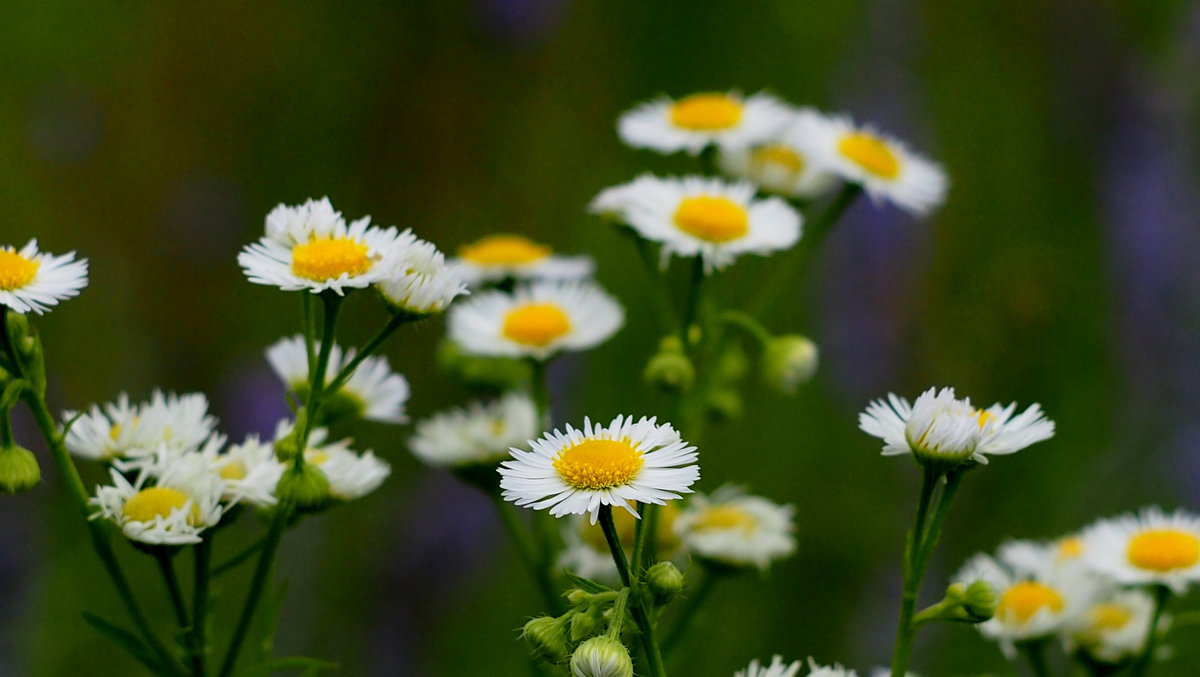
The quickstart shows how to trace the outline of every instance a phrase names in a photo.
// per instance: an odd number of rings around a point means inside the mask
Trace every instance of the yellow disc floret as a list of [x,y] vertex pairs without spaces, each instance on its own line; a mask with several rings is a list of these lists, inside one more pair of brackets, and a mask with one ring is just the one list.
[[899,159],[893,150],[881,139],[873,135],[865,133],[852,133],[842,138],[838,145],[838,149],[841,154],[868,172],[876,176],[887,179],[894,179],[900,174],[900,164]]
[[[175,510],[182,509],[191,499],[187,494],[179,490],[167,487],[152,487],[142,490],[125,501],[123,508],[123,513],[126,519],[138,522],[153,522],[156,517],[168,518]],[[195,524],[199,519],[199,510],[193,501],[191,512],[188,517],[188,524]]]
[[745,207],[727,198],[715,196],[702,195],[683,199],[674,214],[674,222],[680,230],[700,239],[714,243],[723,243],[743,237],[748,233],[748,214]]
[[805,162],[802,156],[790,147],[778,144],[772,144],[759,147],[752,151],[752,161],[757,167],[774,166],[782,168],[791,173],[798,174],[804,169]]
[[729,530],[736,529],[749,533],[755,531],[758,527],[758,523],[754,516],[738,506],[729,504],[713,506],[704,511],[695,522],[694,528],[698,530]]
[[471,244],[463,246],[459,251],[459,255],[462,259],[481,266],[500,266],[529,264],[549,257],[553,253],[550,248],[518,235],[492,235]]
[[1040,611],[1044,609],[1054,613],[1060,613],[1064,607],[1064,600],[1058,592],[1049,586],[1031,581],[1025,581],[1013,585],[1002,594],[996,608],[996,616],[1006,622],[1024,625]]
[[1057,545],[1057,555],[1059,559],[1073,559],[1082,556],[1084,549],[1084,544],[1081,538],[1075,537],[1068,537],[1059,541]]
[[222,467],[218,473],[221,478],[227,480],[243,480],[247,475],[247,471],[243,463],[238,460],[231,460]]
[[674,103],[670,109],[671,123],[677,127],[698,131],[716,131],[734,127],[740,122],[742,115],[742,104],[736,99],[726,94],[718,93],[701,93],[688,96]]
[[1174,530],[1165,529],[1140,532],[1130,540],[1127,552],[1128,562],[1139,568],[1163,573],[1191,567],[1200,562],[1200,537],[1191,533]]
[[579,489],[595,490],[606,489],[626,484],[636,476],[644,462],[642,453],[626,440],[589,439],[562,450],[553,462],[553,467],[566,484]]
[[529,346],[543,347],[569,332],[572,326],[568,315],[554,303],[529,303],[515,308],[507,313],[503,323],[502,332],[505,337],[517,343]]
[[374,262],[368,255],[368,246],[355,240],[342,238],[314,238],[307,243],[295,246],[292,251],[292,272],[298,276],[315,281],[335,280],[343,275],[360,275],[370,270]]
[[16,252],[0,249],[0,290],[11,291],[21,288],[30,283],[35,277],[40,265],[40,261],[27,259]]
[[1128,608],[1114,603],[1102,603],[1094,606],[1088,610],[1086,616],[1092,628],[1099,631],[1108,631],[1119,630],[1132,620],[1133,614]]

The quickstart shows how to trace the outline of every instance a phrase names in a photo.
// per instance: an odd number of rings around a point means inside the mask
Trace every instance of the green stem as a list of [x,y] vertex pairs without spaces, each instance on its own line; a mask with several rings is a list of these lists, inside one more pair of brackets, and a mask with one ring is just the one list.
[[918,581],[923,579],[926,569],[938,542],[943,525],[951,504],[960,486],[966,471],[961,469],[957,469],[949,472],[946,476],[944,485],[936,507],[930,519],[929,525],[919,551],[919,558],[917,562],[917,575]]
[[683,637],[698,611],[707,599],[714,588],[719,576],[710,572],[701,577],[695,590],[685,599],[685,605],[681,610],[674,625],[664,639],[662,645],[663,655],[669,655]]
[[1147,632],[1143,650],[1138,656],[1129,673],[1128,677],[1143,677],[1152,661],[1157,644],[1158,636],[1158,628],[1164,611],[1171,597],[1171,591],[1166,585],[1156,585],[1153,590],[1155,601],[1155,606]]
[[804,266],[807,258],[819,245],[862,191],[861,185],[848,183],[819,216],[806,223],[802,240],[798,245],[775,261],[767,278],[749,306],[753,314],[760,316],[769,311],[781,293],[792,285],[795,277]]
[[903,590],[891,669],[891,677],[905,677],[911,656],[914,627],[912,621],[920,585],[917,562],[920,547],[922,542],[931,501],[940,477],[938,473],[924,466],[923,479],[914,526],[907,536],[905,553]]
[[657,315],[662,323],[660,327],[664,333],[679,333],[679,325],[669,291],[666,277],[663,270],[650,242],[642,238],[631,228],[622,227],[621,232],[626,233],[633,241],[647,274],[651,278],[654,300],[657,307]]
[[349,379],[360,364],[380,347],[388,337],[411,318],[403,313],[398,313],[393,315],[387,324],[374,336],[368,342],[338,373],[327,388],[327,392],[337,392]]
[[265,543],[265,537],[256,541],[242,550],[242,551],[213,568],[210,575],[212,579],[220,576],[239,565],[261,549]]
[[315,375],[313,371],[315,364],[315,334],[316,330],[315,323],[315,314],[313,308],[313,295],[309,293],[302,293],[303,321],[303,333],[305,344],[309,382],[313,382]]
[[530,394],[536,408],[538,419],[542,426],[548,429],[553,426],[553,418],[547,380],[547,364],[545,360],[530,357],[529,362],[531,369]]
[[660,651],[655,636],[655,627],[649,615],[639,577],[632,575],[613,520],[611,505],[601,505],[599,512],[599,520],[622,583],[632,589],[636,603],[631,612],[640,630],[644,649],[652,677],[665,677],[665,669]]
[[212,540],[215,536],[215,530],[194,547],[194,575],[192,624],[193,644],[197,677],[205,677],[208,648],[207,641],[207,620]]
[[638,503],[633,507],[642,514],[635,526],[633,549],[630,556],[630,561],[633,575],[640,577],[646,566],[646,547],[647,535],[650,531],[649,519],[655,505]]
[[[300,452],[298,458],[303,459],[303,452],[307,447],[307,440],[316,423],[316,418],[325,393],[325,377],[336,334],[336,324],[340,309],[342,297],[326,291],[321,297],[324,303],[323,328],[316,365],[310,368],[310,393],[305,405],[305,419],[297,441]],[[298,466],[303,461],[297,461]]]
[[704,261],[702,256],[698,255],[694,258],[682,320],[680,339],[687,348],[690,356],[695,344],[691,339],[691,328],[695,320],[704,288],[705,274]]
[[526,529],[519,519],[515,509],[511,504],[501,498],[499,494],[491,491],[491,496],[506,532],[515,547],[522,562],[532,577],[552,615],[561,615],[565,610],[562,598],[557,592],[550,577],[548,567]]
[[625,618],[625,614],[628,601],[631,591],[630,587],[623,587],[614,603],[611,617],[608,629],[606,634],[610,639],[619,640],[621,631]]
[[720,315],[720,319],[726,324],[740,328],[745,331],[759,343],[764,347],[772,341],[773,337],[767,329],[756,319],[752,315],[739,311],[726,311]]
[[1034,640],[1017,643],[1017,646],[1025,657],[1030,666],[1030,668],[1034,677],[1050,677],[1051,674],[1048,667],[1045,656],[1046,640]]
[[250,625],[272,569],[275,557],[290,516],[290,507],[281,504],[277,508],[254,572],[250,588],[244,603],[239,621],[230,642],[218,677],[230,677],[237,662],[239,652],[249,630]]
[[163,546],[154,547],[154,555],[165,583],[170,601],[175,614],[178,625],[183,637],[194,675],[198,675],[200,668],[197,662],[198,649],[193,643],[192,627],[188,614],[182,591],[173,562],[174,553],[169,551]]

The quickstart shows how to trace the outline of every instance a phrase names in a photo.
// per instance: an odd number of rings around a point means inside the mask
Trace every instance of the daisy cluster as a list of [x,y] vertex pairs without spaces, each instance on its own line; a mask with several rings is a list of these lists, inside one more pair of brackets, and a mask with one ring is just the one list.
[[1168,596],[1183,594],[1200,579],[1200,515],[1180,510],[1171,514],[1151,506],[1135,514],[1100,520],[1078,532],[1048,542],[1012,541],[1002,544],[995,555],[978,554],[966,563],[955,579],[961,582],[987,581],[998,594],[995,617],[979,625],[979,630],[1012,655],[1019,644],[1056,639],[1067,653],[1087,664],[1121,668],[1142,654],[1151,638],[1166,633],[1170,618],[1164,615],[1152,626]]

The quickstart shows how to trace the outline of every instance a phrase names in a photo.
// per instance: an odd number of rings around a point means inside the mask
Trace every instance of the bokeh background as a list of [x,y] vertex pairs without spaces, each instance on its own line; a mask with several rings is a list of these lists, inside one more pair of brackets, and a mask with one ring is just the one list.
[[[932,594],[967,556],[1011,536],[1048,538],[1145,503],[1200,508],[1200,250],[1197,125],[1200,120],[1200,3],[1176,1],[1017,0],[1001,3],[925,0],[724,3],[536,0],[326,3],[13,1],[0,8],[0,242],[18,244],[35,235],[49,251],[76,250],[91,260],[91,284],[82,295],[39,321],[51,361],[53,398],[61,409],[164,389],[207,392],[231,437],[269,429],[285,407],[260,349],[298,326],[298,302],[244,280],[234,259],[273,205],[328,194],[341,211],[411,228],[448,250],[490,232],[519,232],[599,259],[599,279],[628,304],[630,325],[604,348],[555,366],[553,392],[560,420],[661,410],[664,402],[641,386],[640,368],[657,338],[653,314],[640,291],[646,280],[628,243],[583,208],[596,191],[645,171],[686,172],[689,160],[625,149],[614,134],[617,113],[650,96],[714,89],[770,90],[793,102],[846,111],[900,136],[947,167],[953,184],[947,205],[926,221],[858,202],[770,322],[773,329],[809,333],[824,351],[819,378],[795,397],[748,391],[745,418],[711,430],[700,453],[707,490],[731,479],[798,508],[799,555],[761,576],[718,588],[673,674],[730,675],[752,657],[807,656],[864,669],[888,661],[900,581],[898,563],[918,484],[910,462],[878,457],[878,442],[856,431],[856,413],[873,397],[949,383],[980,401],[1039,401],[1059,425],[1058,437],[970,476],[948,526],[925,592]],[[338,661],[345,675],[520,675],[527,660],[515,630],[541,608],[486,502],[448,475],[423,469],[405,451],[408,428],[371,425],[355,435],[390,460],[397,470],[380,493],[306,523],[284,543],[279,574],[291,581],[276,653],[304,653]],[[134,675],[137,668],[85,625],[81,608],[124,618],[45,455],[46,480],[36,491],[0,500],[0,675]],[[436,321],[404,333],[387,354],[414,384],[410,412],[418,418],[466,397],[437,374],[431,357],[443,327]],[[933,676],[1007,671],[999,652],[969,628],[938,626],[920,634],[915,667]],[[1162,675],[1196,675],[1200,641],[1183,629]],[[124,549],[148,605],[165,620],[159,580],[144,559]],[[380,318],[365,302],[353,311],[344,341],[365,340]],[[233,577],[216,602],[239,600],[246,580]],[[747,263],[738,274],[752,280],[762,263]]]

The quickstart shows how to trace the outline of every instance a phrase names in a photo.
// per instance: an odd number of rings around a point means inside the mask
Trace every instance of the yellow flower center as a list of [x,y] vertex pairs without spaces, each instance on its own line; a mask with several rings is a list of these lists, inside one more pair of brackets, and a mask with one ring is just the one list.
[[550,248],[518,235],[493,235],[482,239],[472,244],[464,246],[459,250],[459,256],[463,259],[479,265],[488,266],[518,265],[531,263],[549,257],[552,252]]
[[751,160],[754,165],[760,168],[767,165],[774,165],[782,168],[792,173],[798,173],[802,171],[805,165],[804,158],[790,147],[779,144],[760,146],[752,152]]
[[314,465],[321,465],[327,462],[329,459],[328,453],[321,451],[310,451],[306,456],[306,461]]
[[222,467],[218,473],[221,478],[227,480],[243,480],[247,475],[247,471],[243,463],[237,460],[233,460]]
[[1087,612],[1087,617],[1091,625],[1095,630],[1106,631],[1118,630],[1126,625],[1132,618],[1132,613],[1126,608],[1117,604],[1109,603],[1102,603],[1094,606]]
[[715,243],[722,243],[738,239],[746,235],[748,231],[748,213],[744,207],[729,199],[722,197],[702,195],[685,198],[681,201],[673,217],[676,225],[680,230],[700,239]]
[[1084,545],[1082,539],[1075,537],[1069,537],[1060,540],[1057,546],[1057,554],[1058,558],[1063,560],[1076,558],[1082,556],[1084,549]]
[[1139,568],[1160,572],[1165,572],[1193,566],[1200,560],[1200,538],[1193,534],[1174,530],[1164,529],[1142,532],[1131,539],[1127,552],[1127,557],[1130,563]]
[[[123,509],[124,516],[131,521],[144,522],[153,522],[156,517],[168,518],[174,510],[183,508],[188,501],[190,497],[181,491],[167,487],[152,487],[143,490],[126,500]],[[199,518],[199,510],[193,501],[191,513],[188,517],[188,524],[195,524]]]
[[514,342],[530,346],[543,347],[570,331],[571,323],[567,314],[554,303],[531,303],[511,309],[504,319],[502,331],[503,335]]
[[1004,621],[1024,624],[1044,608],[1056,613],[1061,612],[1064,606],[1064,601],[1060,594],[1052,588],[1040,583],[1027,581],[1013,585],[1002,594],[998,603],[996,615]]
[[701,93],[688,96],[672,104],[670,111],[671,123],[677,127],[699,131],[715,131],[734,127],[740,122],[742,115],[742,104],[734,98],[722,93]]
[[978,424],[981,429],[985,427],[989,421],[993,418],[992,414],[985,410],[978,409],[975,414]]
[[311,239],[308,243],[295,246],[292,251],[292,272],[298,276],[315,281],[322,281],[339,278],[343,275],[360,275],[371,269],[373,262],[367,255],[368,249],[366,245],[352,239],[326,238]]
[[30,283],[34,278],[40,266],[40,261],[27,259],[16,252],[0,249],[0,290],[11,291],[21,288]]
[[610,488],[626,484],[638,473],[644,463],[642,453],[626,440],[590,439],[562,450],[553,462],[553,467],[566,484],[579,489],[596,490]]
[[847,135],[839,141],[838,149],[841,154],[868,172],[877,176],[888,179],[895,179],[900,174],[900,162],[894,151],[881,139],[873,135],[859,132]]
[[710,529],[719,530],[725,530],[738,529],[746,533],[751,533],[758,529],[758,523],[756,519],[744,510],[734,505],[718,505],[705,510],[696,522],[694,528],[700,530]]

